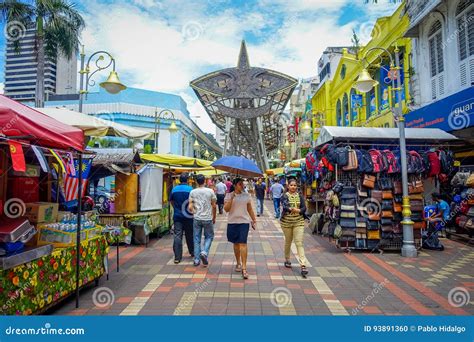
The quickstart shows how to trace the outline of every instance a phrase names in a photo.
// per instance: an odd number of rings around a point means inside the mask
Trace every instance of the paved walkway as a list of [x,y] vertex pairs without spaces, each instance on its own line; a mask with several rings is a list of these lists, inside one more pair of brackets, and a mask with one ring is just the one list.
[[266,215],[258,219],[257,230],[250,233],[248,271],[251,278],[244,281],[239,274],[234,272],[233,250],[231,244],[226,241],[226,225],[225,216],[219,216],[214,240],[211,251],[209,268],[194,267],[188,255],[179,266],[173,264],[172,235],[153,241],[147,248],[139,246],[121,247],[120,272],[115,271],[115,248],[110,248],[110,280],[101,279],[99,287],[84,290],[81,294],[80,308],[76,310],[74,300],[67,301],[51,314],[84,315],[362,315],[371,314],[394,315],[474,315],[474,247],[450,240],[441,240],[445,246],[444,252],[422,251],[417,259],[402,259],[398,253],[371,254],[355,252],[348,254],[337,249],[326,238],[311,235],[309,228],[305,237],[306,255],[310,263],[308,279],[303,279],[299,273],[299,266],[287,270],[283,265],[283,235],[278,223],[271,214],[271,201],[266,201]]

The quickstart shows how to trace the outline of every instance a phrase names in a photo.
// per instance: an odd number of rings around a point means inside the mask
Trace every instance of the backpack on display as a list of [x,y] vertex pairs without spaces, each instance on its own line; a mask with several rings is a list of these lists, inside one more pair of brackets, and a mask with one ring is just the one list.
[[421,158],[424,170],[425,170],[425,173],[429,173],[430,169],[430,161],[428,155],[428,151],[420,151],[418,152]]
[[314,153],[310,151],[310,152],[307,153],[305,160],[306,171],[313,174],[315,173],[317,165],[318,165],[318,161],[317,161],[315,153]]
[[383,156],[384,155],[388,165],[387,172],[388,174],[396,173],[400,172],[400,167],[397,162],[397,160],[395,156],[392,151],[388,150],[384,150],[383,152]]
[[339,166],[343,167],[348,165],[349,161],[349,149],[346,147],[337,147],[335,151],[336,158],[336,162]]
[[372,160],[373,166],[373,172],[376,173],[383,172],[387,170],[388,166],[385,158],[383,158],[382,153],[378,150],[374,149],[370,149],[369,152]]
[[441,163],[438,154],[435,152],[427,152],[426,154],[429,161],[429,166],[428,177],[432,177],[437,176],[441,173]]
[[441,172],[445,174],[449,175],[452,173],[454,166],[454,157],[452,152],[448,151],[440,150],[439,153],[439,158],[441,166]]
[[374,170],[373,164],[371,156],[369,152],[365,150],[355,150],[356,152],[357,157],[358,161],[358,167],[357,171],[363,173],[372,173]]
[[332,144],[325,144],[321,149],[321,153],[325,156],[329,163],[333,164],[337,162],[336,149],[336,147]]
[[407,158],[407,167],[408,173],[414,173],[419,174],[424,172],[425,171],[422,159],[418,152],[414,151],[409,151]]

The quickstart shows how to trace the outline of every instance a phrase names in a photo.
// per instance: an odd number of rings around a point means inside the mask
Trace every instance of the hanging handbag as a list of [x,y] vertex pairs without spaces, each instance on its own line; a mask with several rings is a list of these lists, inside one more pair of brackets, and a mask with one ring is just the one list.
[[418,222],[414,222],[413,227],[413,229],[419,230],[421,229],[425,229],[426,225],[426,222],[424,221],[420,221]]
[[392,211],[393,209],[393,201],[389,200],[383,200],[381,206],[382,210],[388,210]]
[[365,174],[363,180],[362,184],[364,187],[372,189],[375,188],[376,177],[372,175]]
[[357,200],[354,198],[343,198],[341,201],[341,205],[348,206],[353,206],[353,208],[356,204]]
[[403,227],[401,223],[398,223],[393,225],[393,232],[394,234],[398,234],[402,233]]
[[412,221],[419,222],[424,220],[423,213],[421,212],[412,212],[411,217]]
[[376,221],[382,220],[381,219],[381,213],[379,212],[374,211],[374,212],[368,214],[368,216],[369,220]]
[[393,225],[393,220],[390,218],[381,218],[380,223],[382,226]]
[[361,234],[366,234],[367,231],[365,227],[357,227],[356,229],[356,233]]
[[352,149],[349,149],[348,152],[348,161],[347,165],[342,167],[342,168],[344,171],[348,171],[357,170],[358,168],[358,161],[356,151]]
[[380,238],[380,231],[378,230],[374,230],[372,231],[368,231],[367,233],[368,239],[373,240],[379,240]]
[[353,186],[344,186],[341,192],[341,199],[356,198],[357,198],[357,189]]
[[423,201],[415,200],[411,201],[410,202],[410,208],[412,212],[419,212],[424,210],[424,208]]
[[371,190],[370,194],[372,199],[377,200],[375,201],[381,202],[383,198],[383,195],[381,190]]
[[341,206],[341,210],[344,211],[350,211],[354,212],[355,210],[355,205],[350,205],[342,204]]
[[382,232],[386,232],[384,233],[391,232],[389,233],[393,232],[393,226],[391,225],[382,225],[381,228]]
[[342,210],[340,218],[341,217],[342,218],[354,218],[356,217],[356,213],[353,211],[343,211]]
[[342,218],[342,216],[339,223],[342,228],[356,228],[356,223],[355,218]]
[[361,184],[360,183],[359,181],[358,190],[357,188],[358,194],[358,196],[363,198],[367,198],[368,196],[367,190],[362,188]]
[[337,223],[334,229],[333,234],[332,234],[334,239],[339,239],[341,237],[342,233],[342,227],[339,225]]
[[403,191],[402,182],[398,181],[394,181],[393,186],[393,192],[395,195],[399,195],[403,193]]
[[342,227],[342,237],[355,237],[356,235],[356,230],[354,229],[348,229],[344,227]]
[[388,210],[382,210],[382,212],[381,217],[384,218],[388,218],[392,219],[393,217],[393,212]]
[[377,221],[373,221],[370,220],[366,221],[367,225],[367,229],[370,230],[378,230],[379,228],[379,222]]
[[423,201],[423,199],[424,199],[422,194],[411,194],[413,195],[409,195],[410,202],[411,201]]
[[465,185],[467,187],[474,187],[474,173],[471,173],[467,179]]
[[392,191],[388,190],[383,190],[382,193],[382,199],[387,200],[391,200],[393,199],[393,195]]
[[394,202],[393,209],[394,212],[398,213],[402,213],[403,209],[402,204],[400,203]]
[[364,217],[360,217],[356,219],[356,227],[359,228],[364,228],[364,230],[367,226],[367,222],[365,218]]
[[394,221],[395,221],[399,222],[403,220],[403,216],[402,212],[394,212],[393,222]]
[[417,180],[409,184],[409,194],[420,194],[424,193],[424,186],[422,181],[421,180]]
[[379,179],[379,188],[383,190],[392,190],[393,186],[393,184],[392,180],[388,177],[383,177]]

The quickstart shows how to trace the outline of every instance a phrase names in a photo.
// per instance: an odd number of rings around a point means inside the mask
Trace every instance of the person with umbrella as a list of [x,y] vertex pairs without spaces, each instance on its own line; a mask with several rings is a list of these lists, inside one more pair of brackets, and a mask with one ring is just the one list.
[[281,225],[285,238],[285,244],[284,248],[285,258],[284,266],[291,269],[291,263],[290,259],[291,253],[291,245],[294,241],[297,251],[298,259],[301,269],[301,274],[304,278],[308,273],[306,266],[307,261],[305,256],[303,240],[304,238],[304,231],[305,219],[307,219],[306,212],[305,199],[298,191],[298,187],[296,178],[292,177],[288,179],[288,191],[284,193],[281,199],[282,211],[281,220]]
[[244,191],[243,179],[236,177],[233,182],[234,191],[226,195],[224,209],[228,214],[227,237],[229,242],[234,243],[234,252],[236,260],[235,272],[241,272],[243,279],[248,279],[247,266],[247,256],[248,254],[247,241],[250,224],[255,231],[256,223],[256,219],[251,202],[251,195]]

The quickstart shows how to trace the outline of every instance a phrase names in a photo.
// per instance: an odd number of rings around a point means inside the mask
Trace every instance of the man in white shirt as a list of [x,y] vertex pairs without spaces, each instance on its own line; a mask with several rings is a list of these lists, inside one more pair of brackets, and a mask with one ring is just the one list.
[[220,178],[219,177],[216,187],[217,205],[219,210],[219,214],[223,214],[223,209],[225,196],[227,189],[226,185],[224,184]]
[[[196,176],[196,181],[199,187],[190,191],[188,210],[193,213],[194,253],[194,266],[199,266],[201,261],[202,261],[204,267],[208,267],[208,258],[209,252],[214,236],[214,226],[216,219],[216,205],[217,199],[213,190],[205,187],[205,177],[200,174]],[[202,234],[204,230],[204,245],[202,249],[201,247]]]

